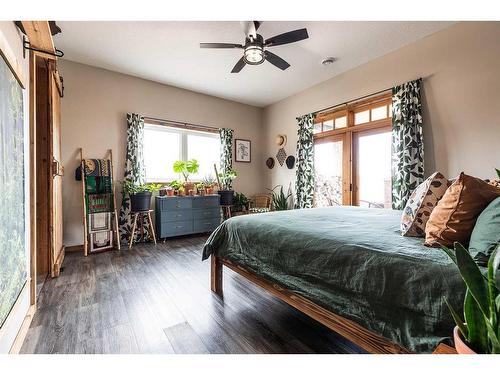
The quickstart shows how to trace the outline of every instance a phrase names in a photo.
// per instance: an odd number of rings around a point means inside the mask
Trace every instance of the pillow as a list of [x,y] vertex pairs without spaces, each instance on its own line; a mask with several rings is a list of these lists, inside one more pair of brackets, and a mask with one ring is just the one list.
[[403,236],[425,237],[425,227],[428,219],[432,211],[444,194],[450,184],[448,180],[440,173],[436,172],[429,177],[413,191],[403,211],[401,222],[401,232]]
[[500,197],[498,197],[489,204],[479,216],[477,220],[471,235],[469,247],[469,252],[476,262],[481,265],[486,266],[489,258],[494,249],[500,242]]
[[426,236],[425,245],[430,246],[437,247],[441,245],[452,247],[454,242],[459,242],[466,246],[469,240],[477,218],[488,204],[500,195],[500,189],[487,183],[480,179],[466,175],[462,172],[446,191],[444,195],[432,212],[426,225]]

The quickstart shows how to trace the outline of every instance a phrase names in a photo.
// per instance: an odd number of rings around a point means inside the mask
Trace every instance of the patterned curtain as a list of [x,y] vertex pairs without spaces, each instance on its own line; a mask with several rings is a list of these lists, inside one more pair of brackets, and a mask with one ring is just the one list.
[[[226,129],[220,128],[219,132],[221,144],[220,149],[220,168],[219,173],[225,173],[232,169],[232,153],[233,133],[233,129]],[[229,185],[229,189],[233,188]]]
[[[127,113],[127,134],[126,157],[125,164],[124,181],[131,181],[135,184],[139,185],[145,183],[145,172],[143,148],[144,132],[144,119],[141,115],[132,113]],[[123,194],[119,218],[119,230],[121,242],[128,242],[132,231],[132,219],[130,213],[130,199],[128,195]],[[143,223],[137,223],[137,228],[143,228],[144,234],[143,240],[147,241],[151,240],[149,224],[143,217]],[[136,230],[134,242],[139,242],[141,235],[140,230]]]
[[404,209],[408,199],[413,190],[424,180],[424,151],[422,121],[422,106],[420,97],[421,85],[421,79],[397,86],[392,89],[392,208],[400,210]]
[[297,160],[296,163],[296,184],[295,189],[296,193],[295,208],[309,208],[313,207],[314,193],[314,184],[315,180],[314,169],[314,152],[313,123],[315,115],[313,114],[309,114],[296,119],[298,120]]

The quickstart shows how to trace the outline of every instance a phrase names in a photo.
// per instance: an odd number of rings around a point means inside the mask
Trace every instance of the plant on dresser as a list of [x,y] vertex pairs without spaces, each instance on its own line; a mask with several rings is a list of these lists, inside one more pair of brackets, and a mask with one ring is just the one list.
[[[190,175],[198,173],[199,167],[199,162],[195,159],[191,159],[187,161],[178,160],[174,162],[173,166],[173,170],[175,173],[182,174],[184,181],[183,188],[184,186],[184,192],[191,195],[194,194],[194,183],[189,181],[189,177]],[[191,190],[193,193],[190,193]]]
[[455,242],[455,251],[446,248],[442,248],[456,264],[467,287],[464,305],[464,316],[463,320],[453,307],[445,300],[457,325],[454,331],[455,346],[458,353],[471,354],[475,353],[500,354],[500,277],[499,273],[500,259],[500,244],[492,253],[488,262],[487,275],[483,274],[471,255],[461,244]]

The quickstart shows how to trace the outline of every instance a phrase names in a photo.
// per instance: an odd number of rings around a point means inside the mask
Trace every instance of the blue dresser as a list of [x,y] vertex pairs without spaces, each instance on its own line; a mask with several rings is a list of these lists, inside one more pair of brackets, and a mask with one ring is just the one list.
[[208,196],[190,196],[180,197],[156,196],[155,201],[156,234],[160,238],[164,238],[199,233],[212,232],[221,222],[221,214],[219,202],[221,196],[217,195],[210,195]]

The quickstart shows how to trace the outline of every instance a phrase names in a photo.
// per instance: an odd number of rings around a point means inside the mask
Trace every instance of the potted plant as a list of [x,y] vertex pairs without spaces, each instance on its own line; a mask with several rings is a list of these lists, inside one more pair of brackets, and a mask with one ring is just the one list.
[[195,185],[197,192],[198,195],[204,196],[205,194],[205,186],[203,182],[200,182]]
[[233,203],[235,212],[240,212],[247,211],[248,209],[249,201],[247,197],[242,193],[237,193],[237,191],[234,195],[234,201]]
[[189,190],[194,190],[194,183],[188,181],[190,175],[198,172],[199,168],[199,164],[196,159],[192,159],[187,161],[178,160],[174,162],[173,167],[174,172],[180,174],[184,177],[184,184],[185,192],[186,190],[189,194]]
[[[169,183],[169,186],[172,190],[174,192],[170,194],[173,195],[176,193],[178,193],[179,189],[182,185],[182,183],[177,180],[174,180]],[[169,194],[167,190],[167,195]]]
[[165,189],[166,191],[166,195],[172,197],[170,196],[174,196],[175,191],[173,187],[170,186]]
[[454,331],[455,348],[459,354],[472,354],[476,353],[495,354],[500,354],[500,277],[499,273],[500,259],[500,245],[498,245],[491,255],[488,263],[487,274],[483,274],[471,255],[461,244],[455,242],[454,251],[444,247],[442,248],[456,264],[465,283],[467,288],[463,307],[465,316],[463,320],[454,308],[445,300],[456,324]]
[[206,196],[207,195],[212,195],[213,193],[213,188],[216,183],[216,182],[215,178],[211,175],[207,175],[202,181],[202,182],[204,186]]
[[131,204],[131,211],[145,211],[150,209],[152,193],[157,191],[163,186],[160,184],[149,183],[147,184],[136,184],[131,181],[125,180],[127,181],[122,181],[123,193],[129,195]]
[[231,169],[224,173],[219,173],[219,178],[220,184],[218,192],[220,196],[220,204],[229,206],[233,204],[234,192],[235,191],[231,189],[232,183],[237,176],[237,171]]
[[[289,206],[289,199],[292,194],[290,193],[287,195],[284,194],[283,186],[282,185],[278,185],[271,189],[266,189],[271,192],[272,196],[272,206],[275,211],[279,211],[288,210]],[[275,190],[279,187],[280,187],[278,194]]]

